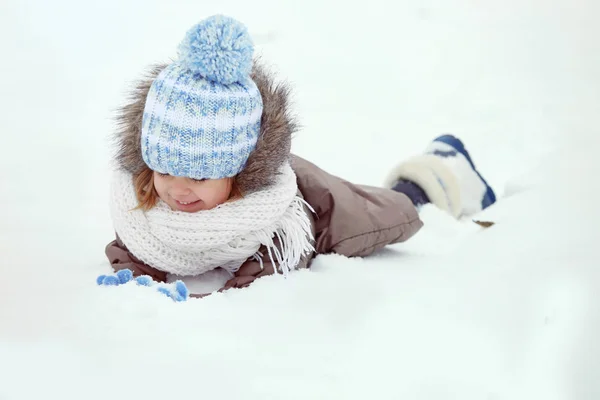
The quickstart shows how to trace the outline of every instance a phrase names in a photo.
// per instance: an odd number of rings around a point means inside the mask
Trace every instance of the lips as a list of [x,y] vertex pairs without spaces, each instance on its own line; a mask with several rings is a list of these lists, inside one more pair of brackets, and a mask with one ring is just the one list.
[[198,200],[191,202],[187,202],[175,200],[179,205],[187,205],[196,203],[200,200]]
[[194,212],[199,210],[202,209],[202,200],[188,201],[181,201],[173,198],[174,204],[179,211],[181,211]]

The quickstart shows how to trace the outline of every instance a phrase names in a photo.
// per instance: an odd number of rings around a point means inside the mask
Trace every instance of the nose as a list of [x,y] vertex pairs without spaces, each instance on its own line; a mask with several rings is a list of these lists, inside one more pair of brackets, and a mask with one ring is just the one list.
[[187,195],[191,193],[191,190],[187,184],[186,180],[185,178],[175,177],[174,181],[172,183],[171,189],[170,191],[172,195],[183,196]]

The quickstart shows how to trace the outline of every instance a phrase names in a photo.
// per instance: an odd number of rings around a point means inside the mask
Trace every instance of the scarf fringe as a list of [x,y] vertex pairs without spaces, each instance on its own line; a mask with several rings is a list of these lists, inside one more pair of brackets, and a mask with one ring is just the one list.
[[[300,197],[296,196],[289,208],[276,225],[276,230],[268,232],[264,230],[257,232],[257,236],[261,243],[266,247],[269,258],[274,267],[276,273],[279,272],[286,277],[294,269],[298,266],[303,256],[307,256],[315,250],[313,244],[314,238],[312,232],[310,219],[304,209],[304,205],[314,214],[314,209],[304,200]],[[263,259],[264,255],[258,250],[252,257],[260,263],[261,269],[264,269]]]

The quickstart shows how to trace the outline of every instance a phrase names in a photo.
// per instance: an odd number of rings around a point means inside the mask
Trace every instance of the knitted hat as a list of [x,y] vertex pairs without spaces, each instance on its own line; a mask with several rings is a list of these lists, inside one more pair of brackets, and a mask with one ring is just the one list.
[[263,107],[261,95],[254,81],[250,77],[254,47],[246,27],[234,19],[218,15],[202,21],[189,30],[179,47],[179,59],[164,69],[153,82],[147,96],[142,121],[141,144],[143,160],[151,170],[175,176],[183,176],[196,179],[217,179],[235,176],[242,171],[251,152],[255,149],[260,130]]

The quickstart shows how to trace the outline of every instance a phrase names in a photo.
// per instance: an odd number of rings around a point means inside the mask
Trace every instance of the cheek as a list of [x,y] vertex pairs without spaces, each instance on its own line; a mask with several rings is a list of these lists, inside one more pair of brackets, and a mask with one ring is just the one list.
[[221,187],[219,191],[217,192],[216,193],[216,200],[220,203],[222,203],[228,200],[229,198],[230,193],[227,187],[225,186],[226,187]]
[[159,180],[155,179],[154,183],[154,187],[157,193],[161,199],[165,200],[168,189],[167,185],[161,180]]
[[202,198],[205,203],[212,206],[217,205],[223,203],[228,200],[229,194],[228,185],[219,184],[217,185],[211,185],[210,187],[206,187],[200,188],[196,193],[198,197]]

